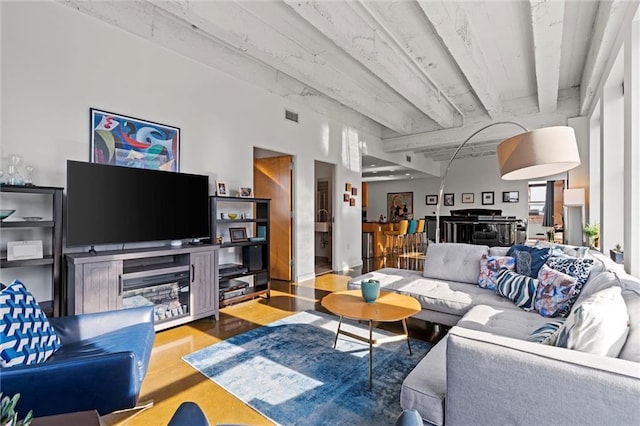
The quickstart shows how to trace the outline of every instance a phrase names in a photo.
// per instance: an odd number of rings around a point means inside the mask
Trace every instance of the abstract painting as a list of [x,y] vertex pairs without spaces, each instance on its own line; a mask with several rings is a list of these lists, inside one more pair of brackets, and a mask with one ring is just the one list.
[[407,219],[413,215],[413,192],[402,192],[398,193],[387,193],[387,209],[388,217],[391,222],[397,222],[398,220]]
[[90,108],[91,126],[91,161],[95,163],[141,168],[171,171],[178,172],[179,168],[180,128]]

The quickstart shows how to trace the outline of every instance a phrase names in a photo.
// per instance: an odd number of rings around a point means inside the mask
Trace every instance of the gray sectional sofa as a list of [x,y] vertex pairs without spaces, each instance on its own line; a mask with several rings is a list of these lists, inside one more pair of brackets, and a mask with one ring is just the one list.
[[429,245],[423,272],[389,268],[382,269],[351,279],[348,285],[349,289],[357,289],[363,279],[378,279],[382,289],[411,295],[419,300],[423,310],[414,317],[452,327],[446,337],[436,344],[405,379],[401,391],[401,408],[418,410],[425,424],[443,425],[520,424],[595,424],[640,425],[640,280],[626,274],[615,264],[598,252],[589,251],[586,257],[595,260],[589,276],[572,308],[588,304],[608,288],[619,286],[628,314],[628,330],[620,340],[622,348],[617,358],[534,342],[527,340],[533,331],[550,322],[565,319],[543,317],[536,310],[524,311],[507,298],[477,285],[482,255],[503,256],[509,248],[447,243]]

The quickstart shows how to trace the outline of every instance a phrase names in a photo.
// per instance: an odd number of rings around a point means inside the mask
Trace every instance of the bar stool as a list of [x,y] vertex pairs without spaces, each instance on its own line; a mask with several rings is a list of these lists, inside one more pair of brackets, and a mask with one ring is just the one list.
[[414,234],[412,243],[414,244],[413,251],[417,251],[422,252],[423,246],[425,227],[425,219],[419,219],[418,222],[415,234]]
[[[400,246],[398,243],[403,239],[407,232],[409,224],[409,220],[401,220],[398,224],[398,229],[396,230],[384,231],[385,239],[385,251],[388,246],[391,252],[398,251]],[[391,247],[389,244],[389,239],[391,242]]]
[[403,252],[407,252],[412,245],[412,242],[415,237],[417,228],[418,221],[412,218],[409,222],[408,231],[407,229],[407,234],[402,238],[403,240],[402,242]]

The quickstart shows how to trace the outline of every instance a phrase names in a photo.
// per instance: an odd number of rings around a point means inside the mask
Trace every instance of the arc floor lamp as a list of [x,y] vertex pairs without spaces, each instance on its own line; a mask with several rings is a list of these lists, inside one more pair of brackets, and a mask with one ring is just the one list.
[[496,125],[511,124],[521,128],[524,132],[500,142],[497,148],[497,154],[501,177],[505,180],[522,180],[539,178],[565,172],[580,165],[580,161],[574,129],[567,126],[558,126],[536,129],[531,131],[519,123],[512,121],[501,121],[489,124],[472,133],[455,151],[447,165],[441,180],[436,209],[436,229],[435,236],[436,242],[440,242],[440,212],[445,183],[448,172],[454,160],[463,147],[475,136],[481,132]]

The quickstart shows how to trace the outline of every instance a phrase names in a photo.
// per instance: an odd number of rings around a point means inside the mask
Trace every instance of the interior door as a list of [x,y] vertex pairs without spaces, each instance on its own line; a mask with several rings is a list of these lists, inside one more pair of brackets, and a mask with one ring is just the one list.
[[282,156],[254,159],[254,189],[256,197],[271,199],[270,212],[270,234],[269,238],[270,248],[270,278],[288,281],[292,280],[292,267],[291,263],[292,257],[292,221],[291,217],[292,205],[292,187],[291,170],[292,156]]

